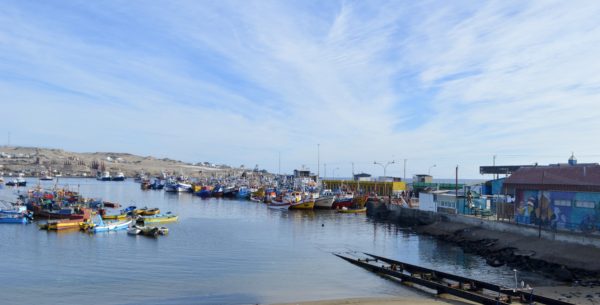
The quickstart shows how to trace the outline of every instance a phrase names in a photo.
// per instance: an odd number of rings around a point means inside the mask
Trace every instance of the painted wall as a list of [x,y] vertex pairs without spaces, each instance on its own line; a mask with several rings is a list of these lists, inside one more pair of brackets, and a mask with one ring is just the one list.
[[539,226],[541,222],[542,228],[555,229],[565,229],[589,232],[600,231],[600,193],[572,192],[550,191],[522,190],[517,190],[516,194],[515,215],[516,223]]

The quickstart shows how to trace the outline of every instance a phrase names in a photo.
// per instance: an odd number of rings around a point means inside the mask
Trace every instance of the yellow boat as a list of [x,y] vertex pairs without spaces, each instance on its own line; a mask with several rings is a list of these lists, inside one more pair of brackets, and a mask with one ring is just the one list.
[[140,208],[142,209],[137,209],[133,211],[133,214],[136,215],[140,215],[147,216],[156,215],[160,213],[160,210],[157,208],[147,209],[149,208]]
[[361,208],[342,208],[337,210],[337,212],[342,213],[363,213],[367,211],[367,208],[365,207]]
[[173,214],[167,214],[169,213],[165,214],[150,216],[145,216],[139,217],[137,221],[140,222],[144,222],[144,224],[149,223],[158,223],[175,222],[178,220],[178,216]]
[[304,210],[309,209],[313,209],[315,204],[315,200],[313,199],[306,199],[306,200],[295,203],[292,203],[289,209],[300,209]]
[[79,228],[83,221],[79,220],[62,220],[58,221],[53,221],[49,222],[43,227],[41,228],[48,230],[61,230]]
[[117,215],[103,215],[102,218],[104,220],[123,220],[127,218],[127,214],[119,214]]

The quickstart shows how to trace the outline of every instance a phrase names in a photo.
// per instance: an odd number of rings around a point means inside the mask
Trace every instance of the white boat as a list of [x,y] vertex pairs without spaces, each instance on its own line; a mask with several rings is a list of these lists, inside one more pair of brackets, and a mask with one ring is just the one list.
[[123,172],[117,172],[117,174],[115,176],[111,177],[111,180],[114,181],[123,181],[125,180],[125,176]]
[[321,196],[315,200],[315,208],[327,209],[331,209],[335,200],[335,196],[331,195],[329,196]]
[[289,210],[291,203],[280,203],[272,202],[267,205],[268,208],[278,210]]
[[97,180],[104,181],[111,181],[111,176],[109,172],[108,171],[100,172],[100,170],[97,174]]
[[164,189],[167,192],[190,192],[192,188],[191,184],[180,182],[171,179],[166,182]]
[[55,178],[51,176],[51,175],[47,173],[43,173],[43,175],[38,179],[41,180],[47,181],[51,181]]

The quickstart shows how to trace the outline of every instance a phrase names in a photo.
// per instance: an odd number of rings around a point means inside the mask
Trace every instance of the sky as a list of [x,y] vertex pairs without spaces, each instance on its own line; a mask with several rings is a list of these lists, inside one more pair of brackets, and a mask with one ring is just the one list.
[[382,175],[387,162],[386,174],[400,177],[427,172],[438,178],[452,178],[458,165],[460,178],[481,178],[478,166],[495,164],[565,163],[573,151],[580,162],[600,162],[600,1],[279,1],[267,0],[251,1],[124,1],[56,1],[0,0],[0,143],[13,145],[51,147],[80,152],[125,152],[197,162],[242,165],[286,173],[303,165],[325,177],[349,177],[353,171]]

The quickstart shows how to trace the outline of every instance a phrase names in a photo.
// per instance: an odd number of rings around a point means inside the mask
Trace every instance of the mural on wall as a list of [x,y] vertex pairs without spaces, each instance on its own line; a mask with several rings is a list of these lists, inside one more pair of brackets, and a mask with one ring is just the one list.
[[564,229],[577,230],[587,232],[600,231],[600,193],[595,193],[548,191],[538,191],[520,190],[516,192],[515,217],[515,221],[521,224],[541,226],[547,229]]

